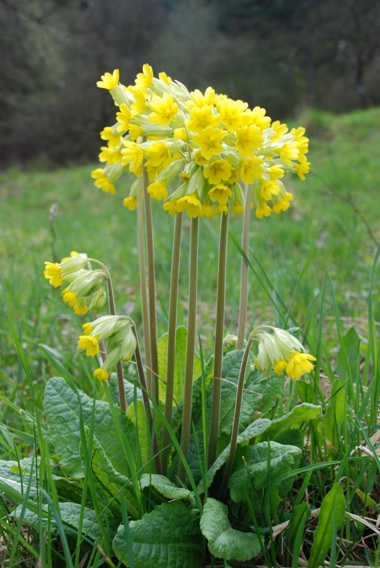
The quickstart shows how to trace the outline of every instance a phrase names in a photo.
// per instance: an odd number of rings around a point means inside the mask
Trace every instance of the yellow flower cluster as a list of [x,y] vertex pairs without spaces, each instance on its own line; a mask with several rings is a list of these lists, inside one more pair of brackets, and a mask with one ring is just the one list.
[[132,211],[137,205],[137,192],[142,190],[143,166],[146,170],[149,184],[147,190],[152,199],[164,200],[164,209],[171,215],[184,211],[191,217],[219,215],[228,211],[242,215],[246,201],[254,208],[258,219],[286,210],[294,196],[285,189],[281,180],[287,172],[294,172],[303,180],[311,165],[307,162],[308,142],[303,127],[289,129],[285,124],[271,121],[262,107],[249,108],[247,103],[216,93],[210,86],[203,93],[198,90],[191,92],[180,82],[171,80],[164,72],[155,77],[150,66],[146,63],[132,85],[124,86],[119,81],[119,70],[105,74],[97,84],[101,88],[109,90],[118,108],[115,125],[105,127],[100,136],[107,144],[100,149],[99,160],[106,165],[91,172],[96,186],[107,192],[114,193],[116,181],[126,169],[136,177],[129,196],[123,202]]
[[70,256],[65,258],[59,263],[45,262],[44,276],[53,287],[59,287],[65,283],[66,286],[62,293],[64,302],[68,303],[73,308],[75,313],[79,315],[85,314],[90,310],[96,313],[103,306],[106,300],[106,294],[103,286],[108,276],[104,270],[92,270],[89,266],[89,260],[86,254],[73,251]]
[[257,327],[251,334],[252,339],[258,340],[259,344],[259,348],[257,357],[255,361],[256,366],[267,374],[273,370],[278,375],[285,373],[293,380],[300,378],[303,374],[311,372],[314,368],[313,362],[317,359],[310,354],[304,353],[304,347],[296,338],[286,331],[272,326],[263,325]]
[[100,343],[105,342],[107,349],[107,354],[104,358],[103,365],[94,371],[94,376],[100,380],[107,380],[110,372],[120,360],[127,360],[136,348],[136,340],[133,331],[133,321],[127,316],[118,316],[110,315],[101,317],[92,322],[83,324],[83,335],[79,336],[78,343],[79,348],[85,351],[86,355],[92,357],[100,354]]

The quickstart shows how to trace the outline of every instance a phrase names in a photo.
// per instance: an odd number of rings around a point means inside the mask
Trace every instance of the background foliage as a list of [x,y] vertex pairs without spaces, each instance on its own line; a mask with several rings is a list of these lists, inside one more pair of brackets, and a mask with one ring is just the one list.
[[19,162],[38,167],[94,160],[98,150],[98,133],[111,118],[112,111],[103,92],[95,88],[95,83],[103,72],[119,67],[123,82],[128,84],[144,62],[149,62],[157,71],[164,70],[191,88],[206,88],[209,84],[235,98],[245,99],[252,106],[257,104],[266,107],[269,115],[279,118],[298,112],[307,104],[332,111],[343,111],[379,104],[380,30],[380,5],[377,0],[340,0],[333,3],[327,0],[203,0],[90,0],[0,0],[0,50],[4,55],[0,71],[0,159],[3,165]]

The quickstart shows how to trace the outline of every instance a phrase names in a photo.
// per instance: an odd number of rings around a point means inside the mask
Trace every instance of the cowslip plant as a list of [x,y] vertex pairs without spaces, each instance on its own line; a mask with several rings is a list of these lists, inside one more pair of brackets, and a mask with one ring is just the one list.
[[[92,400],[62,377],[49,380],[44,399],[49,436],[63,476],[84,481],[90,466],[93,494],[80,522],[95,509],[97,522],[107,525],[108,547],[126,566],[193,567],[207,563],[203,539],[207,541],[209,554],[225,560],[247,561],[266,549],[261,532],[269,525],[260,510],[269,497],[272,517],[289,489],[289,483],[276,479],[290,474],[299,464],[302,452],[301,424],[320,415],[320,407],[306,403],[296,406],[291,413],[275,418],[275,406],[289,377],[292,381],[313,370],[314,358],[290,332],[268,325],[257,325],[245,340],[247,320],[249,234],[250,214],[254,209],[257,220],[287,210],[293,197],[281,181],[287,173],[296,173],[302,180],[309,169],[308,142],[302,127],[289,130],[285,124],[271,120],[262,107],[249,108],[247,103],[217,93],[211,88],[189,92],[184,85],[161,72],[157,78],[147,64],[130,87],[119,83],[119,70],[103,75],[97,86],[109,91],[117,108],[115,123],[100,132],[104,144],[98,158],[104,165],[91,173],[97,187],[112,194],[124,172],[135,176],[123,205],[137,213],[143,348],[140,352],[137,326],[130,317],[117,313],[110,274],[102,262],[75,251],[58,263],[46,262],[44,275],[54,287],[62,287],[63,299],[79,316],[104,309],[108,297],[108,313],[85,323],[77,345],[88,357],[99,360],[93,376],[101,381],[102,400]],[[196,353],[199,225],[214,216],[220,217],[216,313],[213,354],[208,360]],[[157,339],[154,231],[151,199],[164,202],[161,215],[175,216],[167,334]],[[235,337],[224,337],[228,227],[230,215],[242,215],[242,258],[240,308]],[[187,327],[177,327],[177,315],[184,213],[190,222]],[[80,526],[77,517],[71,525]]]

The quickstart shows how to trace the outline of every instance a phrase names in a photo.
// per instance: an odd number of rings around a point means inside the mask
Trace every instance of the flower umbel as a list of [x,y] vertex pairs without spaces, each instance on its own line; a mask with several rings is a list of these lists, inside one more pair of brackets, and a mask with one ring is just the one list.
[[[311,167],[306,158],[308,150],[308,140],[302,127],[289,129],[278,121],[272,123],[265,110],[259,107],[249,108],[246,102],[218,94],[209,86],[204,93],[198,90],[189,92],[183,84],[170,79],[162,72],[155,77],[151,66],[145,64],[132,85],[126,87],[120,83],[118,70],[103,75],[96,85],[109,91],[118,109],[115,124],[104,128],[100,137],[108,143],[100,149],[99,160],[106,163],[105,167],[94,170],[92,174],[96,186],[108,193],[115,193],[115,181],[126,169],[139,179],[145,167],[147,171],[151,198],[164,201],[164,209],[170,214],[180,213],[185,208],[191,217],[202,216],[211,217],[229,211],[233,214],[242,215],[245,202],[255,207],[257,219],[280,213],[287,209],[293,196],[280,184],[273,185],[277,192],[268,191],[268,184],[292,171],[303,180]],[[123,202],[132,211],[137,202],[135,189]],[[247,193],[249,198],[236,201],[233,185],[239,185],[242,194]],[[221,184],[225,187],[222,200],[215,198],[215,191],[209,191]],[[188,207],[196,191],[200,207]],[[184,193],[181,188],[184,181],[189,182]]]
[[277,374],[281,374],[284,372],[293,380],[300,378],[304,373],[308,373],[312,371],[315,366],[311,363],[317,359],[310,354],[304,353],[304,347],[296,338],[286,331],[272,326],[263,325],[257,327],[250,335],[250,340],[257,340],[259,344],[258,353],[255,362],[256,366],[268,375],[272,370]]

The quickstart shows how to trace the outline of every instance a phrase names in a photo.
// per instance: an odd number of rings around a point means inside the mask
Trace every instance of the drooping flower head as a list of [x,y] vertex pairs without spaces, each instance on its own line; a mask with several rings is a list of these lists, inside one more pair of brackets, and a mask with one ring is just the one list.
[[73,251],[69,257],[63,258],[60,263],[45,262],[44,277],[55,287],[59,287],[65,283],[66,286],[62,293],[64,302],[74,309],[75,313],[79,315],[83,315],[87,313],[89,309],[94,312],[99,311],[106,301],[106,294],[104,288],[104,284],[109,277],[107,272],[103,269],[93,270],[90,265],[89,260],[86,254]]
[[[291,171],[304,180],[310,165],[307,160],[308,140],[302,127],[290,129],[278,121],[272,122],[262,107],[249,108],[246,102],[218,94],[209,86],[204,93],[198,90],[191,92],[180,82],[171,80],[164,72],[155,77],[151,66],[145,64],[132,85],[126,87],[120,83],[118,70],[103,75],[97,86],[109,91],[118,109],[115,124],[104,128],[100,136],[108,145],[102,146],[99,158],[105,165],[92,173],[96,186],[109,193],[115,193],[115,182],[126,169],[140,179],[145,167],[148,177],[148,192],[151,198],[164,201],[164,209],[171,215],[185,210],[190,217],[219,215],[229,210],[234,214],[241,214],[247,202],[255,209],[257,219],[280,213],[288,208],[293,197],[279,180]],[[131,211],[137,206],[136,186],[123,202]]]
[[299,378],[305,373],[309,373],[313,370],[314,366],[312,362],[316,360],[315,357],[304,352],[304,346],[292,335],[287,331],[271,326],[263,325],[257,327],[251,334],[250,338],[258,341],[258,353],[255,362],[256,366],[266,374],[269,374],[272,370],[277,374],[282,374],[286,372],[290,379],[294,380]]
[[136,340],[133,331],[133,322],[128,316],[118,316],[111,315],[107,316],[103,316],[91,322],[83,324],[83,335],[79,336],[78,343],[78,347],[85,352],[87,356],[93,357],[99,355],[101,342],[105,344],[107,354],[101,367],[95,370],[94,376],[100,380],[107,380],[110,373],[119,361],[129,359],[136,349]]

